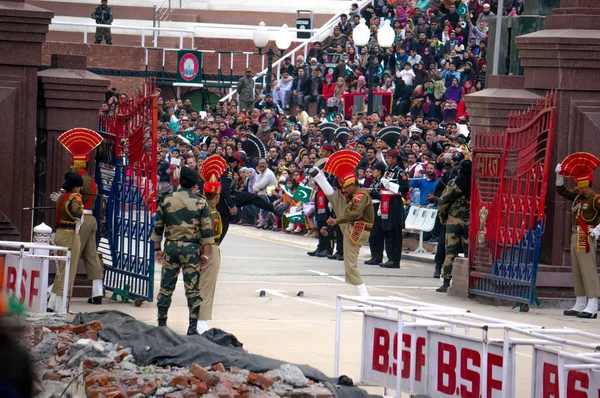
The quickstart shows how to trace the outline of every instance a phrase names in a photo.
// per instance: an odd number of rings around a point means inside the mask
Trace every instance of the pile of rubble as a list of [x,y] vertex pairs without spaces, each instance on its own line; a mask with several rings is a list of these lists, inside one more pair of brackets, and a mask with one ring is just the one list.
[[88,397],[95,398],[146,397],[189,398],[202,396],[211,397],[332,397],[333,393],[322,384],[307,379],[297,366],[286,364],[277,369],[260,374],[234,367],[227,369],[220,363],[206,368],[194,363],[188,368],[148,366],[138,366],[130,349],[99,339],[99,333],[102,329],[101,323],[97,321],[77,326],[67,323],[58,315],[28,319],[25,337],[42,384],[42,393],[37,397]]

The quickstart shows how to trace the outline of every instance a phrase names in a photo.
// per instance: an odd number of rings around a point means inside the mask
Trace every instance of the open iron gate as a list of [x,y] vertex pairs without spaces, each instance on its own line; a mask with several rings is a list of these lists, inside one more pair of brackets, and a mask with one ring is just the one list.
[[547,95],[526,111],[510,115],[508,128],[503,132],[480,132],[475,135],[473,149],[473,173],[469,238],[470,292],[472,294],[530,304],[537,300],[535,289],[541,239],[544,226],[544,211],[550,160],[554,135],[556,111],[556,92]]
[[149,301],[153,301],[154,263],[154,243],[150,240],[156,208],[156,195],[157,175],[156,171],[157,147],[157,106],[154,82],[148,82],[140,93],[126,101],[119,103],[117,113],[100,119],[100,129],[106,140],[97,151],[96,180],[100,191],[108,199],[101,199],[100,206],[96,206],[97,216],[101,221],[98,249],[103,258],[104,268],[104,285],[107,290]]

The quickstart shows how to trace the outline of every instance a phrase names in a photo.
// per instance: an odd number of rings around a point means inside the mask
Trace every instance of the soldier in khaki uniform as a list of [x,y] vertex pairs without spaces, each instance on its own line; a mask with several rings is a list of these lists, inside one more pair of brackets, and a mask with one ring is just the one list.
[[68,269],[69,273],[67,297],[63,297],[65,273],[66,273],[66,265],[64,261],[59,262],[56,275],[48,305],[48,310],[52,312],[61,308],[63,300],[67,299],[67,309],[72,292],[79,256],[80,241],[79,234],[79,228],[82,222],[83,210],[82,198],[79,192],[83,184],[83,179],[76,173],[70,172],[65,175],[65,181],[62,188],[65,192],[58,197],[56,215],[56,231],[54,241],[57,246],[67,247],[71,249],[71,257]]
[[[166,326],[168,313],[180,270],[183,272],[184,285],[189,311],[189,322],[188,335],[197,334],[197,324],[202,300],[200,292],[200,271],[208,266],[214,237],[210,213],[205,199],[193,193],[192,188],[201,181],[197,172],[187,167],[182,167],[180,177],[180,187],[177,191],[166,196],[157,208],[154,228],[151,238],[155,245],[155,257],[157,262],[162,261],[162,270],[160,290],[157,300],[159,326]],[[161,247],[163,236],[166,240],[163,253]]]
[[76,128],[67,131],[58,138],[59,142],[71,153],[72,163],[72,171],[82,177],[83,183],[81,193],[84,209],[84,220],[79,232],[81,242],[78,257],[82,259],[87,273],[88,280],[92,281],[92,297],[88,299],[88,303],[98,305],[102,304],[103,293],[103,265],[99,258],[96,243],[96,236],[98,225],[93,213],[98,192],[97,184],[87,171],[90,159],[90,154],[103,140],[102,136],[94,131],[82,128]]
[[[573,202],[571,209],[573,214],[573,225],[570,248],[572,275],[576,299],[576,303],[571,309],[564,311],[564,316],[575,316],[586,319],[597,318],[600,289],[596,265],[596,257],[598,241],[600,237],[600,194],[596,194],[592,189],[593,173],[600,163],[600,159],[588,153],[575,153],[567,157],[562,164],[558,164],[556,168],[557,177],[556,179],[557,193],[566,199]],[[574,178],[577,187],[573,190],[566,188],[564,182],[564,176]]]
[[368,193],[359,189],[356,176],[353,172],[362,158],[360,154],[350,150],[341,150],[330,156],[325,166],[324,171],[336,176],[340,182],[341,190],[336,190],[330,185],[322,171],[317,168],[310,169],[310,174],[323,191],[332,205],[337,218],[329,218],[326,223],[331,226],[338,225],[343,235],[345,276],[345,282],[355,286],[359,296],[368,296],[368,292],[358,268],[358,256],[361,248],[368,240],[374,220],[374,212],[372,202]]
[[220,155],[213,155],[205,160],[200,169],[200,174],[204,182],[203,189],[212,222],[213,236],[215,242],[211,247],[210,259],[207,267],[201,271],[200,286],[200,292],[202,299],[202,304],[200,311],[198,325],[198,333],[201,334],[208,329],[208,321],[212,319],[212,314],[216,285],[221,262],[220,250],[219,246],[223,228],[221,217],[216,207],[220,199],[220,193],[222,188],[219,180],[228,167],[226,162]]
[[461,162],[459,166],[459,173],[456,179],[449,184],[443,192],[438,202],[438,216],[442,224],[446,224],[445,249],[446,254],[443,265],[443,285],[435,291],[446,293],[450,285],[452,274],[453,262],[455,258],[461,251],[467,256],[468,250],[468,238],[470,211],[471,176],[472,164],[470,160],[466,159]]

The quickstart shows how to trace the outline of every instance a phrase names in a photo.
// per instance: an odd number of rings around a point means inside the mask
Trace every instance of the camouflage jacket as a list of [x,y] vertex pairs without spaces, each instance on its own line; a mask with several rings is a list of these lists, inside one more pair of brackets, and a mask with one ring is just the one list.
[[238,81],[237,88],[238,93],[241,101],[254,101],[254,91],[255,83],[253,79],[245,76]]
[[469,221],[470,213],[470,201],[463,193],[460,188],[456,185],[454,181],[451,181],[442,193],[438,203],[438,215],[440,219],[445,222],[449,216],[455,217],[465,221]]
[[162,241],[163,235],[167,240],[200,243],[201,245],[214,243],[214,236],[210,212],[205,199],[195,194],[189,189],[179,188],[177,191],[166,196],[160,204],[157,209],[153,232],[151,238],[155,243],[156,247],[160,247]]

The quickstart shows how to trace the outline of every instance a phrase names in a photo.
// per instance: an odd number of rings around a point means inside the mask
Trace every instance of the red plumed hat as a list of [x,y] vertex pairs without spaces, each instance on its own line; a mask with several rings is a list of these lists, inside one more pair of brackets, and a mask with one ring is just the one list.
[[362,158],[360,154],[351,150],[342,150],[335,153],[329,157],[324,168],[324,171],[336,176],[343,187],[345,187],[356,182],[355,170]]
[[73,167],[78,168],[85,168],[90,159],[90,152],[94,150],[103,140],[102,136],[96,132],[92,130],[84,128],[74,128],[65,132],[58,137],[58,141],[70,152],[73,163]]
[[589,186],[589,183],[593,181],[593,173],[600,164],[600,159],[590,153],[582,152],[578,152],[567,156],[561,164],[562,170],[560,174],[566,177],[571,177],[575,179],[578,188]]
[[212,155],[205,160],[201,166],[199,172],[200,175],[204,181],[203,190],[206,193],[219,193],[221,190],[221,185],[218,180],[227,169],[227,163],[224,158],[218,155]]

